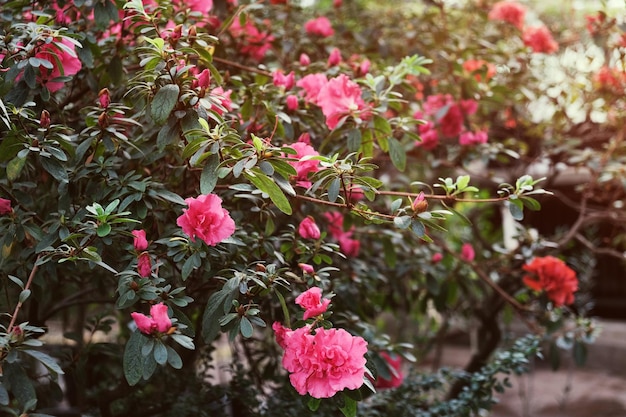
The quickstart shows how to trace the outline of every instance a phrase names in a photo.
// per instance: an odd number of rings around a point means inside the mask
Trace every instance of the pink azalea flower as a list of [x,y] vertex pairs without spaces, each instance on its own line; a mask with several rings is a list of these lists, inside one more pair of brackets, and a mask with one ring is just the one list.
[[500,1],[495,3],[488,15],[488,19],[503,21],[510,23],[514,26],[521,30],[523,26],[526,12],[526,7],[521,4],[514,1],[510,1]]
[[298,265],[302,270],[305,274],[314,275],[315,273],[314,267],[312,265],[303,263],[299,263]]
[[459,139],[459,144],[463,146],[470,146],[478,144],[483,144],[487,142],[488,138],[487,132],[483,131],[470,132],[464,132],[460,134]]
[[201,90],[205,90],[209,88],[211,79],[211,74],[209,69],[205,69],[199,74],[198,74],[192,82],[192,88],[200,88]]
[[291,111],[293,111],[297,110],[299,105],[297,96],[293,95],[290,95],[286,97],[286,104],[287,108]]
[[475,252],[473,246],[469,243],[465,243],[462,245],[461,252],[461,257],[464,261],[471,262],[475,259]]
[[323,215],[327,221],[327,226],[329,234],[334,238],[337,239],[345,233],[343,229],[343,225],[344,219],[343,215],[339,212],[327,212],[323,214]]
[[550,54],[558,51],[559,47],[558,43],[554,40],[550,31],[546,26],[538,26],[536,27],[528,27],[524,29],[522,36],[523,41],[525,45],[531,48],[533,52]]
[[224,110],[221,108],[222,107],[228,111],[232,111],[232,102],[229,96],[232,94],[232,90],[228,90],[224,91],[222,87],[220,86],[213,89],[210,94],[210,96],[219,100],[221,105],[220,107],[216,106],[212,106],[211,109],[220,115],[220,116],[224,114]]
[[305,66],[305,67],[309,65],[310,65],[311,61],[309,56],[305,53],[302,53],[299,58],[299,61],[300,65]]
[[435,264],[438,263],[443,260],[443,254],[439,253],[434,253],[431,258],[431,262]]
[[307,217],[303,219],[298,228],[298,232],[301,237],[305,239],[319,239],[321,235],[320,230],[315,221],[311,216],[307,216]]
[[354,257],[358,256],[360,249],[360,241],[355,239],[351,238],[353,232],[347,232],[338,238],[338,241],[340,248],[345,255],[349,257]]
[[0,215],[4,215],[12,213],[13,209],[12,210],[11,200],[0,198]]
[[205,14],[209,13],[213,7],[213,0],[177,0],[173,2],[173,4],[176,11],[184,11],[185,9],[189,9],[192,11],[199,12]]
[[337,48],[333,48],[333,49],[329,55],[328,62],[328,66],[331,67],[338,65],[342,62],[342,60],[341,51]]
[[389,353],[382,351],[380,354],[381,358],[386,362],[391,370],[391,378],[387,379],[379,376],[376,380],[374,386],[379,389],[395,388],[401,385],[403,381],[404,377],[401,370],[402,362],[402,357],[394,353],[392,357]]
[[297,160],[288,162],[295,168],[297,173],[296,178],[296,184],[307,188],[311,185],[308,179],[308,174],[319,170],[319,161],[311,159],[307,160],[300,160],[306,156],[318,156],[319,154],[312,146],[304,142],[295,142],[289,146],[296,151],[296,155],[290,154],[289,157]]
[[334,33],[331,23],[328,18],[322,16],[311,20],[307,21],[304,26],[306,32],[310,35],[315,35],[323,37],[328,37],[333,35]]
[[62,76],[72,76],[78,73],[82,67],[82,63],[78,58],[75,51],[75,44],[64,38],[57,42],[63,45],[67,48],[62,49],[53,43],[44,43],[35,54],[35,58],[46,60],[51,63],[53,69],[47,69],[40,65],[40,74],[38,79],[40,83],[46,86],[50,92],[54,92],[62,88],[65,83],[52,81],[54,78]]
[[358,84],[348,78],[344,73],[330,80],[319,91],[317,102],[326,118],[326,123],[329,129],[334,129],[342,118],[349,115],[361,114],[363,116],[368,116],[369,114],[366,109],[366,105],[361,96],[362,92]]
[[273,322],[272,329],[274,330],[276,342],[284,349],[287,347],[285,341],[293,332],[292,330],[284,326],[278,322]]
[[278,87],[281,86],[285,88],[286,90],[290,90],[294,85],[295,81],[295,74],[292,70],[289,74],[285,75],[282,70],[278,70],[273,73],[273,84]]
[[146,250],[148,246],[148,242],[146,238],[146,232],[143,230],[133,230],[131,232],[133,236],[133,241],[134,249],[141,252]]
[[298,305],[305,309],[303,316],[303,320],[307,320],[308,318],[315,317],[327,311],[327,308],[330,303],[330,299],[322,298],[322,290],[318,287],[312,287],[297,297],[295,301]]
[[146,252],[142,252],[138,257],[137,262],[137,270],[140,276],[145,278],[150,276],[152,267],[150,255]]
[[425,196],[423,192],[420,192],[416,197],[411,204],[411,207],[413,211],[417,212],[421,212],[425,210],[424,207],[428,208],[428,204],[426,200],[425,201]]
[[327,84],[328,80],[325,74],[321,73],[316,73],[314,74],[309,74],[297,81],[296,85],[304,90],[305,94],[304,99],[305,101],[310,103],[317,104],[317,100],[319,93],[323,86]]
[[284,331],[281,336],[284,349],[283,366],[290,374],[290,381],[298,393],[302,395],[308,394],[315,398],[328,398],[345,389],[352,390],[361,387],[364,381],[367,347],[367,343],[362,337],[354,336],[342,329],[331,329],[317,328],[312,335],[309,327],[303,327],[292,331]]
[[184,201],[188,204],[188,209],[183,209],[183,214],[177,218],[177,223],[190,238],[193,242],[197,236],[209,246],[214,246],[232,235],[235,230],[235,224],[228,211],[221,206],[222,201],[221,198],[214,194],[201,195],[196,198],[188,198]]
[[261,61],[269,49],[270,49],[275,38],[268,32],[262,32],[248,20],[242,28],[239,19],[235,19],[230,28],[231,34],[240,41],[240,52],[245,55],[249,56],[256,61]]
[[99,103],[102,108],[107,109],[109,106],[111,101],[110,97],[110,93],[108,89],[107,88],[103,88],[99,93],[98,98]]
[[150,316],[147,316],[141,313],[136,312],[130,313],[138,328],[143,334],[151,335],[157,332],[160,333],[165,333],[169,331],[172,326],[172,323],[168,315],[168,306],[162,303],[151,305],[150,312]]
[[463,113],[459,105],[454,104],[450,106],[445,114],[439,121],[441,133],[445,136],[450,137],[456,136],[460,134],[463,128]]

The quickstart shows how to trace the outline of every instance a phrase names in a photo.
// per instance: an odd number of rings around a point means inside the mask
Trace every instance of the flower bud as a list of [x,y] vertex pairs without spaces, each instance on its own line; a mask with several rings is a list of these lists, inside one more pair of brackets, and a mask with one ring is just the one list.
[[110,93],[108,89],[106,88],[102,88],[104,89],[101,89],[98,95],[99,99],[99,103],[102,108],[106,109],[109,107],[110,103]]
[[411,207],[413,211],[417,213],[421,213],[425,211],[428,207],[428,203],[425,199],[424,193],[420,192],[413,202],[411,203]]
[[43,109],[41,114],[40,121],[40,126],[45,129],[48,129],[51,123],[50,114],[47,110]]

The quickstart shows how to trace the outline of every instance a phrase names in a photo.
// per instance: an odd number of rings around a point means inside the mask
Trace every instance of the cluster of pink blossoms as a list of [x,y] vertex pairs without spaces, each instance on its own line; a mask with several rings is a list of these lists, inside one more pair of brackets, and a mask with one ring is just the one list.
[[354,257],[358,255],[360,248],[360,241],[352,238],[354,230],[354,226],[347,231],[344,231],[343,222],[344,224],[344,218],[342,214],[338,212],[328,212],[323,214],[328,222],[328,231],[331,236],[336,239],[343,253],[347,256]]
[[152,267],[151,257],[147,251],[149,244],[146,237],[146,232],[143,230],[132,230],[133,239],[133,243],[134,249],[138,252],[137,263],[137,269],[140,276],[145,277],[150,276]]
[[305,188],[309,188],[312,182],[308,180],[308,174],[316,172],[319,170],[319,161],[314,159],[303,159],[304,157],[311,156],[318,156],[319,154],[309,143],[309,134],[303,134],[298,141],[290,145],[297,153],[288,155],[288,157],[293,160],[287,162],[295,168],[297,174],[295,177],[296,185]]
[[497,20],[506,22],[511,24],[522,31],[522,39],[525,45],[531,48],[534,52],[550,54],[557,51],[559,47],[555,40],[554,40],[550,31],[546,26],[525,26],[526,7],[516,1],[507,0],[501,1],[494,4],[488,16],[489,20]]
[[450,94],[436,94],[428,96],[423,104],[423,111],[418,111],[413,115],[417,119],[426,121],[418,128],[422,141],[415,144],[429,151],[434,148],[439,144],[440,136],[447,137],[458,137],[460,145],[467,146],[486,143],[488,139],[487,131],[479,130],[473,132],[465,130],[465,122],[466,118],[476,113],[479,104],[474,100],[469,99],[456,102]]
[[[342,329],[328,329],[322,328],[312,329],[309,325],[293,330],[275,322],[272,327],[275,333],[276,342],[284,349],[284,355],[282,361],[283,366],[289,373],[290,382],[299,394],[304,395],[308,394],[315,398],[328,398],[345,389],[351,390],[361,387],[364,382],[367,347],[367,343],[363,338],[353,335]],[[325,312],[330,300],[321,298],[321,289],[314,287],[302,294],[296,299],[296,303],[305,308],[304,318],[314,317]]]
[[270,49],[275,38],[268,32],[263,32],[252,23],[248,21],[242,26],[239,21],[239,19],[235,19],[230,28],[230,34],[239,41],[239,50],[242,54],[246,55],[259,62],[263,59],[265,55]]
[[135,312],[131,313],[131,316],[140,332],[149,335],[167,334],[172,327],[172,322],[168,315],[168,306],[162,303],[151,305],[150,312],[150,316],[147,316],[141,313]]
[[304,100],[309,103],[314,104],[320,107],[326,119],[326,124],[329,129],[334,129],[349,116],[367,119],[370,115],[370,108],[362,98],[362,93],[361,89],[357,83],[349,79],[349,77],[343,74],[329,80],[324,74],[319,73],[306,75],[295,84],[302,89],[304,94]]
[[320,36],[321,37],[328,37],[333,35],[334,33],[331,23],[328,18],[322,16],[308,21],[305,23],[304,28],[307,34]]

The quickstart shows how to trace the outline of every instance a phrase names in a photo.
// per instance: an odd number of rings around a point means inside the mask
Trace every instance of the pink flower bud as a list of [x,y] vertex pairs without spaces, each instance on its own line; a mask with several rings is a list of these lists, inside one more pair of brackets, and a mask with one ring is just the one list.
[[142,252],[139,256],[137,262],[137,269],[140,276],[145,278],[150,276],[152,267],[150,255],[146,252]]
[[300,65],[305,66],[306,66],[310,65],[311,61],[309,56],[307,54],[303,53],[302,53],[299,58]]
[[101,89],[98,95],[99,103],[102,108],[107,109],[109,106],[111,101],[110,98],[110,93],[108,89],[106,88],[102,88],[104,89]]
[[319,239],[321,235],[320,230],[315,221],[311,216],[307,216],[299,225],[298,232],[301,237],[305,239]]
[[11,201],[7,199],[1,198],[0,199],[0,215],[4,215],[12,213],[13,209],[12,211]]
[[328,59],[328,66],[330,67],[338,65],[341,63],[342,59],[340,50],[338,48],[334,48],[331,52]]
[[471,262],[474,260],[475,256],[475,252],[473,247],[470,243],[466,243],[462,245],[461,254],[461,258],[466,261]]
[[150,312],[151,316],[147,316],[141,313],[133,312],[131,315],[140,332],[149,335],[156,333],[166,333],[172,328],[172,322],[168,315],[168,306],[162,303],[152,305]]
[[146,232],[143,230],[134,230],[131,232],[134,238],[133,243],[135,250],[140,251],[144,251],[148,248],[148,243],[146,237]]
[[308,264],[303,263],[299,263],[298,265],[302,270],[303,272],[307,274],[312,275],[315,273],[314,267]]
[[286,103],[287,107],[290,111],[294,111],[298,109],[298,100],[297,96],[293,95],[289,95],[286,99]]
[[51,123],[50,114],[47,110],[43,109],[41,114],[40,121],[40,126],[45,129],[48,129]]
[[443,258],[443,254],[439,253],[436,253],[432,255],[431,262],[435,264],[441,262]]
[[414,212],[419,213],[424,212],[428,207],[428,203],[425,199],[424,193],[422,192],[421,191],[411,204],[411,207]]

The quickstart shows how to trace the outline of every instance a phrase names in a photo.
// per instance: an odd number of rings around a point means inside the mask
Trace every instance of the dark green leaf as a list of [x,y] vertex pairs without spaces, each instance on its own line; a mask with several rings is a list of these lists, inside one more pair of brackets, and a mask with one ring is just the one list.
[[328,198],[330,202],[334,202],[337,200],[340,190],[341,183],[341,179],[339,178],[334,178],[330,184],[327,191],[328,195]]
[[319,407],[322,399],[311,397],[307,403],[309,410],[315,412]]
[[404,171],[406,167],[406,153],[402,145],[397,139],[391,137],[388,139],[389,145],[389,154],[392,162],[395,167],[400,171]]
[[252,336],[253,332],[253,327],[250,321],[247,317],[246,318],[245,316],[241,318],[240,325],[240,331],[244,338],[249,338]]
[[59,182],[69,182],[68,174],[65,169],[57,159],[41,157],[40,160],[43,168]]
[[523,220],[524,216],[523,211],[523,204],[520,200],[516,199],[517,200],[510,200],[507,202],[509,210],[511,214],[514,219],[519,221]]
[[344,394],[343,396],[344,402],[344,406],[339,408],[345,417],[354,417],[356,416],[357,408],[357,401],[351,398]]
[[154,98],[151,104],[151,115],[156,124],[164,124],[178,101],[178,96],[181,89],[175,84],[167,84],[159,89]]
[[125,377],[130,386],[133,386],[141,380],[143,376],[143,357],[141,353],[142,347],[148,339],[137,330],[132,333],[126,345],[123,358],[123,368]]
[[57,363],[54,358],[45,353],[39,351],[29,350],[23,350],[23,352],[35,358],[47,368],[53,372],[60,374],[64,374],[63,370]]
[[164,125],[160,130],[157,136],[157,147],[159,151],[163,151],[168,145],[173,144],[179,139],[179,130],[178,126],[177,119],[173,117],[170,117],[167,124]]
[[200,178],[200,188],[201,194],[208,194],[212,192],[216,185],[218,180],[217,170],[220,163],[220,159],[217,153],[209,156],[206,160]]
[[248,180],[254,184],[258,189],[267,194],[279,210],[288,215],[292,215],[292,209],[288,200],[278,185],[270,178],[257,169],[244,171],[244,174]]
[[21,158],[17,156],[11,160],[7,165],[6,170],[7,179],[11,182],[15,181],[19,176],[26,162],[26,158]]
[[168,356],[167,350],[164,344],[159,340],[157,340],[154,347],[153,351],[153,355],[155,360],[159,365],[163,365],[167,362]]
[[582,366],[586,363],[587,357],[587,346],[582,342],[578,340],[577,339],[574,343],[573,348],[573,354],[574,360],[577,366]]
[[166,346],[167,350],[167,362],[175,369],[181,369],[183,365],[182,359],[181,358],[179,354],[172,348],[168,346]]

